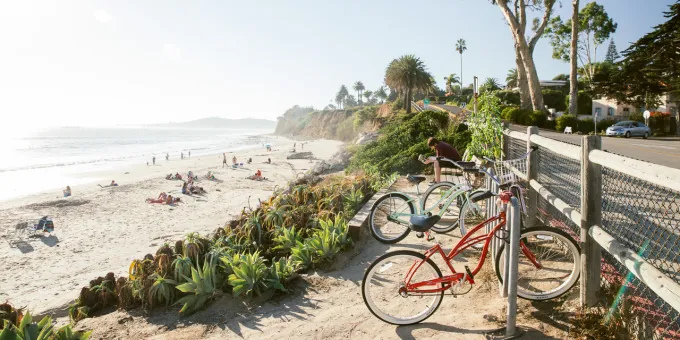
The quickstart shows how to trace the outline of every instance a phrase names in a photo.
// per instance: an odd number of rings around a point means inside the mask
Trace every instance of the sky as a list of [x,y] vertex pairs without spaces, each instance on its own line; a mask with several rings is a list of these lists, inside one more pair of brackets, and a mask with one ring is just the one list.
[[[504,82],[508,70],[514,67],[514,51],[511,35],[499,9],[487,0],[440,0],[404,1],[400,0],[342,1],[295,0],[245,1],[148,1],[126,0],[111,1],[24,0],[0,2],[0,111],[6,126],[103,126],[184,121],[213,116],[228,118],[250,117],[275,119],[293,105],[323,107],[330,103],[342,83],[349,86],[360,79],[370,91],[383,84],[385,68],[391,60],[405,54],[413,54],[422,59],[443,89],[445,76],[453,72],[460,74],[460,56],[455,50],[455,40],[465,38],[468,49],[463,55],[463,82],[468,85],[474,75],[480,78],[495,77]],[[613,37],[620,51],[663,21],[663,13],[674,0],[599,0],[619,27]],[[540,79],[551,79],[559,73],[568,73],[568,64],[552,59],[549,41],[544,37],[537,45],[534,56]],[[562,0],[555,13],[565,18],[570,16],[570,0]],[[606,44],[599,50],[604,57]]]

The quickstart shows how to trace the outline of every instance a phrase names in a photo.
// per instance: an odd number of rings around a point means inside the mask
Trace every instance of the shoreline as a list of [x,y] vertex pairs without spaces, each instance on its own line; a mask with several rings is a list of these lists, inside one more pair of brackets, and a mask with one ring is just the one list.
[[[286,160],[289,150],[296,141],[278,136],[277,151],[268,152],[255,149],[234,152],[240,162],[252,156],[253,163],[237,169],[223,168],[221,155],[196,156],[189,159],[170,161],[166,164],[164,159],[155,167],[143,165],[103,172],[101,176],[112,177],[99,184],[105,185],[113,178],[119,183],[119,187],[101,188],[94,183],[72,187],[73,197],[61,198],[61,189],[0,202],[0,220],[4,221],[0,234],[0,271],[7,274],[0,276],[0,300],[8,300],[17,306],[26,306],[34,315],[58,311],[77,297],[79,290],[94,278],[113,272],[117,275],[126,274],[129,263],[135,258],[141,258],[166,242],[173,243],[189,232],[207,233],[223,225],[245,206],[257,204],[258,199],[267,199],[277,186],[284,185],[296,175],[312,167],[315,162],[329,158],[344,144],[338,141],[318,140],[305,145],[305,151],[311,151],[318,160],[311,162],[305,159]],[[7,238],[5,233],[21,220],[36,220],[46,215],[54,220],[55,236],[16,240]],[[208,191],[204,196],[187,196],[180,193],[181,181],[165,181],[165,174],[178,172],[185,175],[189,169],[201,177],[211,170],[220,181],[201,180],[197,183]],[[160,191],[181,197],[182,202],[175,206],[144,203],[145,198],[157,196]],[[245,178],[260,168],[268,181],[253,181]],[[272,164],[264,164],[267,158],[272,158]],[[229,165],[231,153],[227,154]]]
[[[102,185],[107,184],[114,178],[118,183],[120,178],[131,177],[133,181],[141,179],[127,174],[130,173],[139,173],[138,169],[146,167],[147,159],[151,164],[151,158],[146,159],[140,158],[131,158],[129,159],[102,161],[104,162],[94,161],[77,164],[69,164],[65,166],[53,166],[30,168],[0,172],[0,179],[12,182],[18,180],[27,185],[40,186],[45,189],[28,190],[31,192],[12,194],[5,196],[0,195],[0,209],[9,202],[30,197],[34,197],[53,192],[61,198],[61,191],[69,184],[73,189],[77,187],[83,188],[100,181]],[[253,152],[261,147],[259,143],[273,137],[285,144],[292,140],[285,137],[268,134],[244,135],[244,139],[253,137],[258,138],[258,144],[245,144],[240,146],[225,147],[223,152],[230,154],[239,154]],[[180,159],[180,155],[173,154],[169,161],[164,160],[165,153],[158,153],[155,167],[174,166],[180,162],[189,162],[196,159],[221,156],[221,153],[211,152],[203,155],[200,151],[191,158],[185,153],[185,159]],[[59,186],[55,185],[54,181],[60,181]],[[48,177],[49,181],[45,181],[44,177]],[[147,167],[153,167],[150,163]],[[79,170],[78,167],[86,169]],[[56,175],[58,179],[52,178]],[[228,163],[231,164],[231,158]],[[72,185],[68,183],[77,183]]]

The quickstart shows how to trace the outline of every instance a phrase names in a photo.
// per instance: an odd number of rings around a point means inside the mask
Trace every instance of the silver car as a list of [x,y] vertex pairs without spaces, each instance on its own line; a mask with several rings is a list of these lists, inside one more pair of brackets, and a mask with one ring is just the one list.
[[644,124],[636,121],[621,121],[612,126],[608,127],[606,130],[606,136],[622,136],[628,138],[635,136],[639,136],[647,139],[651,134],[651,129]]

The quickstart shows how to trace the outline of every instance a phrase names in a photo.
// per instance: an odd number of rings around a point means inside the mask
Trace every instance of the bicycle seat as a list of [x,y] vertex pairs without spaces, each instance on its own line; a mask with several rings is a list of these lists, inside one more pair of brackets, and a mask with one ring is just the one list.
[[417,184],[423,182],[424,180],[425,182],[427,178],[424,176],[423,176],[415,175],[417,176],[411,175],[410,174],[406,176],[406,178],[409,182]]
[[413,231],[420,232],[425,232],[429,230],[433,226],[441,219],[441,215],[434,215],[430,216],[412,216],[409,221],[410,223],[410,227]]
[[472,202],[476,202],[482,200],[487,199],[494,196],[494,194],[490,191],[486,190],[488,191],[480,192],[474,192],[474,193],[470,195],[470,199]]

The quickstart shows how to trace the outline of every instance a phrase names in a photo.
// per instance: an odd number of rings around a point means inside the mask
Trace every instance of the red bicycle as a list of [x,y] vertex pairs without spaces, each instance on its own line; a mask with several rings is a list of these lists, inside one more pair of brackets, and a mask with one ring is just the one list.
[[[410,250],[399,250],[388,253],[380,257],[371,264],[365,273],[362,284],[362,293],[365,304],[376,317],[390,324],[407,325],[420,322],[431,316],[438,308],[446,291],[450,290],[452,295],[461,295],[470,291],[475,282],[474,278],[483,267],[492,239],[509,234],[506,229],[506,213],[504,208],[509,202],[513,192],[520,188],[511,187],[509,191],[505,191],[498,195],[501,207],[499,215],[487,219],[468,231],[447,255],[438,243],[423,253]],[[569,291],[576,283],[579,277],[579,265],[580,249],[575,240],[564,231],[550,226],[540,226],[521,230],[518,279],[518,296],[531,300],[545,300],[555,298]],[[466,265],[464,272],[456,271],[452,263],[453,259],[467,249],[478,243],[484,243],[476,269],[471,270]],[[420,233],[426,233],[438,220],[438,215],[432,216],[415,216],[411,218],[411,229]],[[505,246],[498,248],[494,269],[498,278],[502,283],[503,275]],[[434,254],[439,254],[452,274],[444,276],[433,260]],[[478,236],[473,236],[484,227],[493,222],[499,222],[488,232]]]

